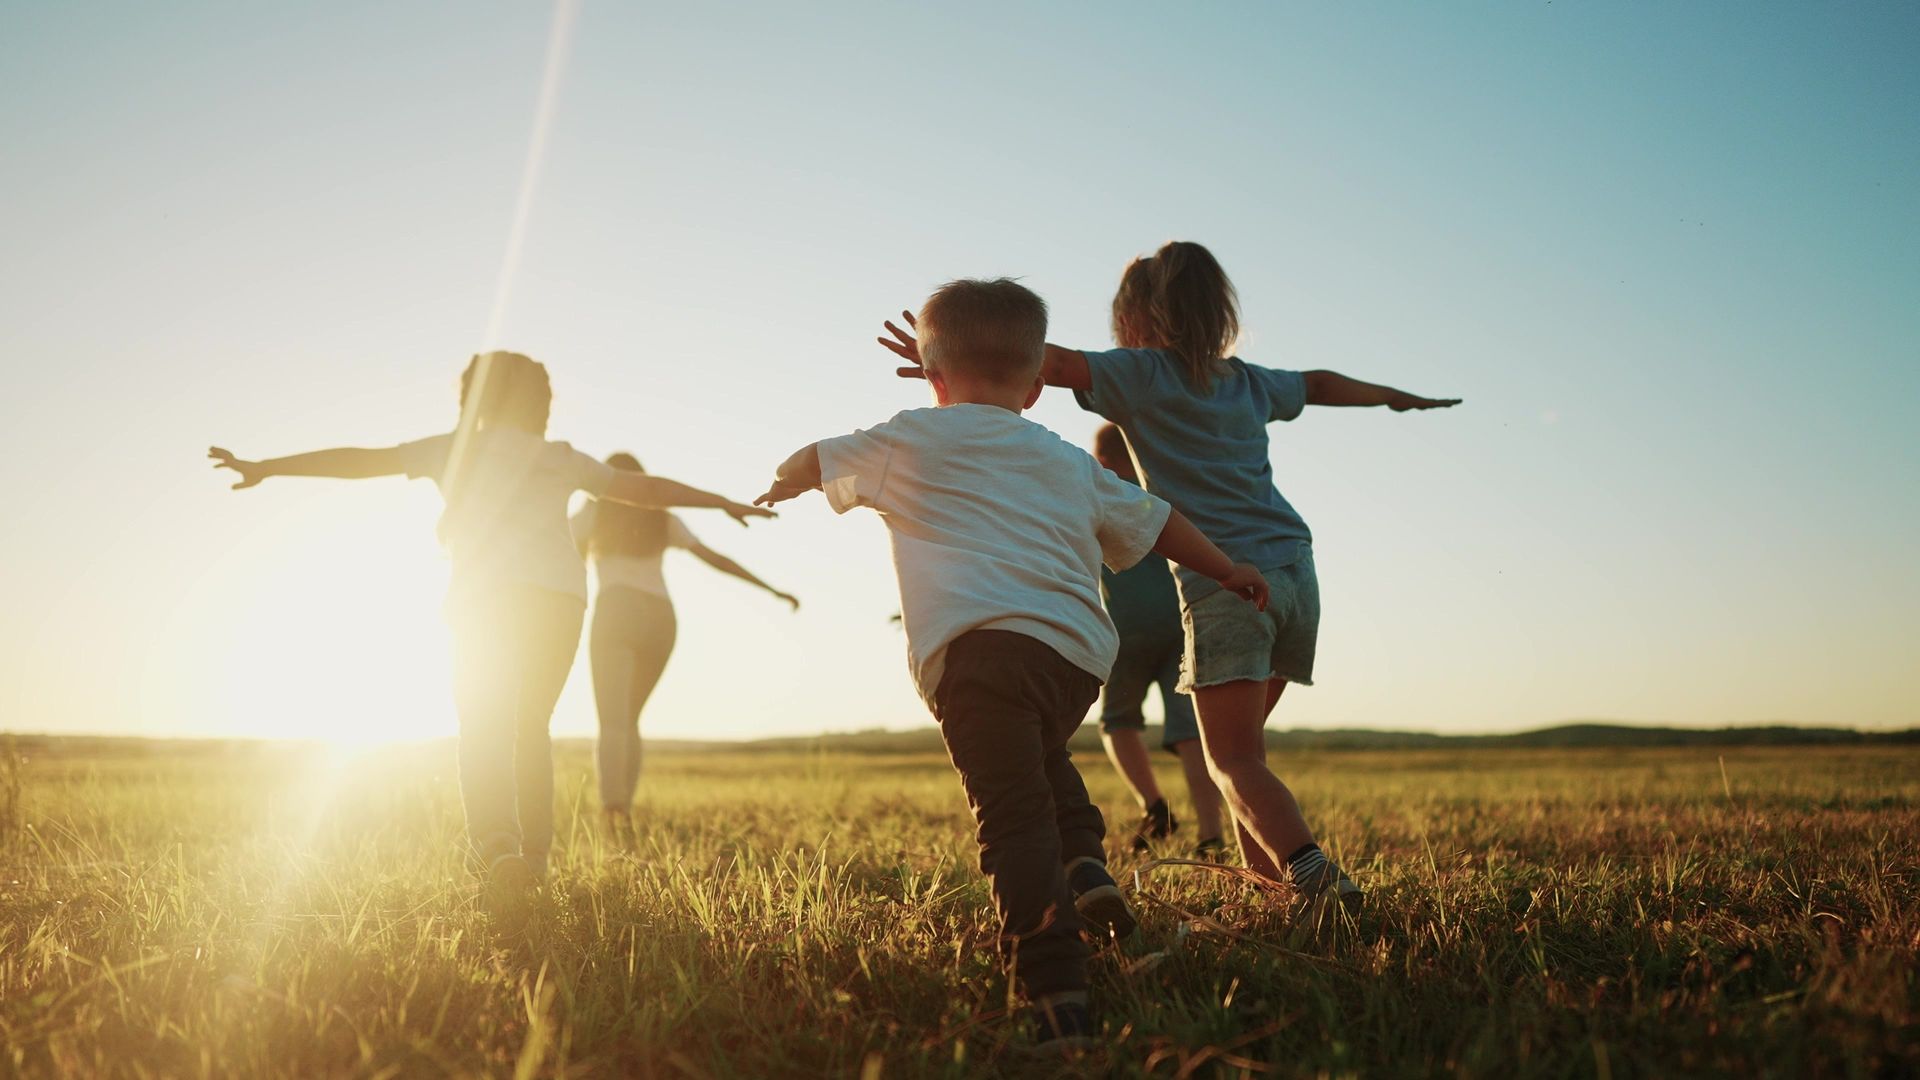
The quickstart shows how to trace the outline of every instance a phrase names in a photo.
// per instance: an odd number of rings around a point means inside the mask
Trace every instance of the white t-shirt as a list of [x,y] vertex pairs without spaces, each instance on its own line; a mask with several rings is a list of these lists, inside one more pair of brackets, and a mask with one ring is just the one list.
[[[519,429],[502,427],[477,430],[467,444],[464,463],[457,473],[457,502],[450,502],[441,520],[440,535],[453,564],[451,590],[455,594],[505,585],[530,585],[587,599],[585,569],[568,527],[567,506],[575,490],[602,496],[614,478],[614,468],[567,445]],[[432,478],[447,496],[445,475],[451,433],[402,444],[407,476]]]
[[882,425],[818,443],[824,493],[836,513],[863,506],[878,510],[890,531],[913,676],[923,698],[932,703],[949,643],[975,629],[1004,629],[1033,637],[1104,682],[1117,653],[1118,637],[1100,601],[1100,563],[1125,570],[1151,551],[1170,513],[1170,505],[1102,468],[1088,453],[1008,409],[977,403],[904,411]]
[[[669,514],[663,550],[650,555],[612,554],[593,554],[591,561],[599,589],[630,588],[665,598],[669,596],[663,573],[663,557],[666,549],[691,550],[701,545],[677,515]],[[598,502],[588,502],[572,519],[572,534],[578,549],[584,550],[593,529],[599,506]]]

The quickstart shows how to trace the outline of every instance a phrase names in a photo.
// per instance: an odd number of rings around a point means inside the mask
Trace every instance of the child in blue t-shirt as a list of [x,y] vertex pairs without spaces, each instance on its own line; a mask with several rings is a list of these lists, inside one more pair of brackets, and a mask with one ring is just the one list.
[[[1191,573],[1178,572],[1186,638],[1180,689],[1193,693],[1207,762],[1234,815],[1248,867],[1278,882],[1283,864],[1302,899],[1299,915],[1317,925],[1334,907],[1356,912],[1364,894],[1322,852],[1293,795],[1265,764],[1264,723],[1289,681],[1310,685],[1320,607],[1309,529],[1274,485],[1266,425],[1298,417],[1306,405],[1386,406],[1397,412],[1453,406],[1459,399],[1430,399],[1325,371],[1282,371],[1249,364],[1232,355],[1240,324],[1235,288],[1210,252],[1196,243],[1174,242],[1128,265],[1111,306],[1116,350],[1088,353],[1049,345],[1043,374],[1048,384],[1072,389],[1081,405],[1117,424],[1128,438],[1144,487],[1182,511],[1233,560],[1261,567],[1272,595],[1268,608],[1258,612]],[[880,341],[907,360],[916,360],[910,334],[888,322],[895,341]],[[917,366],[898,369],[901,375],[919,375]]]

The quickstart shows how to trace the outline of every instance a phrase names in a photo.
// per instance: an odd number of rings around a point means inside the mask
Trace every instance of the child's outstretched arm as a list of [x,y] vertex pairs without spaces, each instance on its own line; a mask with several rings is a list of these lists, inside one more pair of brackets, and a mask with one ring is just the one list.
[[[1050,386],[1079,390],[1091,389],[1091,375],[1084,352],[1047,344],[1042,369],[1043,380]],[[908,331],[889,320],[882,324],[893,338],[879,337],[878,342],[909,364],[896,368],[896,375],[905,378],[924,378],[925,374],[917,346],[917,339]],[[902,311],[902,318],[909,328],[918,328],[915,317],[911,312]]]
[[1434,399],[1422,397],[1389,387],[1368,383],[1328,370],[1304,371],[1306,403],[1311,405],[1334,406],[1386,406],[1396,412],[1453,407],[1464,399]]
[[808,491],[822,487],[822,468],[817,443],[812,443],[793,453],[776,469],[776,477],[768,491],[755,499],[755,504],[770,506],[796,497]]
[[744,526],[750,518],[778,516],[771,511],[734,502],[722,496],[665,478],[642,473],[620,470],[600,497],[611,501],[651,508],[682,507],[720,509]]
[[237,490],[254,486],[272,476],[296,476],[357,479],[396,475],[405,471],[404,451],[399,447],[376,448],[335,448],[258,461],[240,459],[227,450],[213,446],[207,453],[216,468],[232,469],[240,478],[232,487]]
[[1225,589],[1251,602],[1262,612],[1267,608],[1269,590],[1264,576],[1251,564],[1235,563],[1176,509],[1171,511],[1153,550],[1157,554],[1215,580]]

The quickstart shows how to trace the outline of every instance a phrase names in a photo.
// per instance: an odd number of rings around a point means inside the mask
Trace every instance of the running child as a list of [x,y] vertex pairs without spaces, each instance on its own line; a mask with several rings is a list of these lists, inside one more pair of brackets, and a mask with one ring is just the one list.
[[[1186,642],[1180,688],[1193,694],[1206,758],[1235,818],[1247,866],[1274,881],[1292,880],[1300,899],[1295,918],[1318,929],[1332,910],[1358,911],[1364,893],[1323,853],[1294,796],[1266,765],[1263,725],[1289,682],[1310,686],[1320,611],[1309,529],[1274,485],[1266,425],[1299,417],[1305,406],[1387,406],[1397,412],[1454,406],[1460,399],[1430,399],[1326,371],[1297,372],[1262,368],[1233,356],[1239,325],[1238,294],[1212,254],[1198,243],[1173,242],[1127,266],[1112,304],[1112,328],[1119,349],[1091,353],[1048,345],[1043,378],[1050,385],[1072,389],[1081,406],[1117,424],[1128,438],[1145,488],[1183,510],[1236,561],[1257,565],[1270,590],[1271,603],[1258,611],[1238,602],[1204,574],[1178,571]],[[896,340],[882,342],[913,365],[897,369],[904,377],[924,374],[910,333],[887,323]]]
[[1001,946],[1034,1013],[1041,1042],[1084,1041],[1094,1030],[1088,1008],[1086,923],[1118,938],[1134,930],[1134,918],[1104,864],[1104,825],[1066,749],[1113,664],[1118,640],[1099,599],[1099,565],[1130,566],[1151,551],[1181,563],[1228,595],[1265,603],[1265,582],[1253,566],[1234,563],[1168,504],[1104,470],[1088,454],[1020,415],[1040,395],[1047,313],[1042,299],[1011,280],[955,281],[934,292],[921,311],[926,371],[938,407],[906,411],[875,427],[805,446],[780,466],[771,489],[755,501],[770,505],[821,488],[836,513],[867,506],[880,513],[890,532],[913,678],[937,721],[976,820],[981,866],[989,880],[1001,926]]
[[[1221,794],[1209,774],[1190,697],[1177,690],[1184,640],[1177,588],[1165,559],[1148,558],[1124,571],[1102,570],[1102,599],[1119,636],[1119,651],[1101,698],[1100,731],[1107,756],[1144,811],[1131,843],[1136,851],[1149,851],[1152,842],[1174,834],[1179,822],[1160,790],[1142,734],[1145,724],[1142,706],[1153,685],[1158,684],[1164,712],[1161,746],[1178,757],[1193,806],[1198,838],[1191,854],[1207,860],[1223,853]],[[1101,465],[1126,482],[1138,483],[1124,435],[1110,422],[1095,432],[1094,457]]]
[[299,476],[359,479],[396,475],[434,479],[446,503],[437,531],[453,563],[445,611],[453,638],[454,697],[460,724],[459,773],[470,841],[496,913],[517,918],[545,873],[553,838],[553,771],[548,723],[577,651],[586,602],[586,572],[569,530],[567,503],[575,491],[634,506],[719,508],[742,523],[770,512],[662,478],[622,471],[545,436],[552,397],[546,367],[518,353],[495,352],[474,356],[460,379],[460,423],[455,431],[391,447],[331,449],[260,461],[241,460],[222,448],[208,450],[216,466],[240,474],[234,489],[251,487],[272,476]]

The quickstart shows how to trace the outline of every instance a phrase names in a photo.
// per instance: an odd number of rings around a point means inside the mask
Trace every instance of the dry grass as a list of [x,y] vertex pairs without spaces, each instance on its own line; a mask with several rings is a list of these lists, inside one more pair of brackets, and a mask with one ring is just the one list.
[[[650,763],[640,851],[615,852],[592,826],[585,756],[563,756],[562,850],[548,898],[525,936],[498,935],[478,909],[457,851],[459,821],[449,747],[435,745],[356,762],[301,751],[43,754],[0,768],[0,1071],[39,1076],[342,1075],[1240,1075],[1901,1075],[1919,1066],[1920,751],[1896,748],[1728,751],[1654,751],[1312,754],[1280,763],[1322,829],[1373,891],[1360,932],[1312,956],[1284,950],[1274,908],[1229,876],[1167,866],[1143,876],[1144,933],[1098,960],[1094,977],[1111,1048],[1075,1063],[1033,1058],[1011,1022],[957,784],[944,761],[924,754],[660,753]],[[1127,810],[1105,764],[1081,760],[1109,813]],[[1178,908],[1235,930],[1182,932]]]

